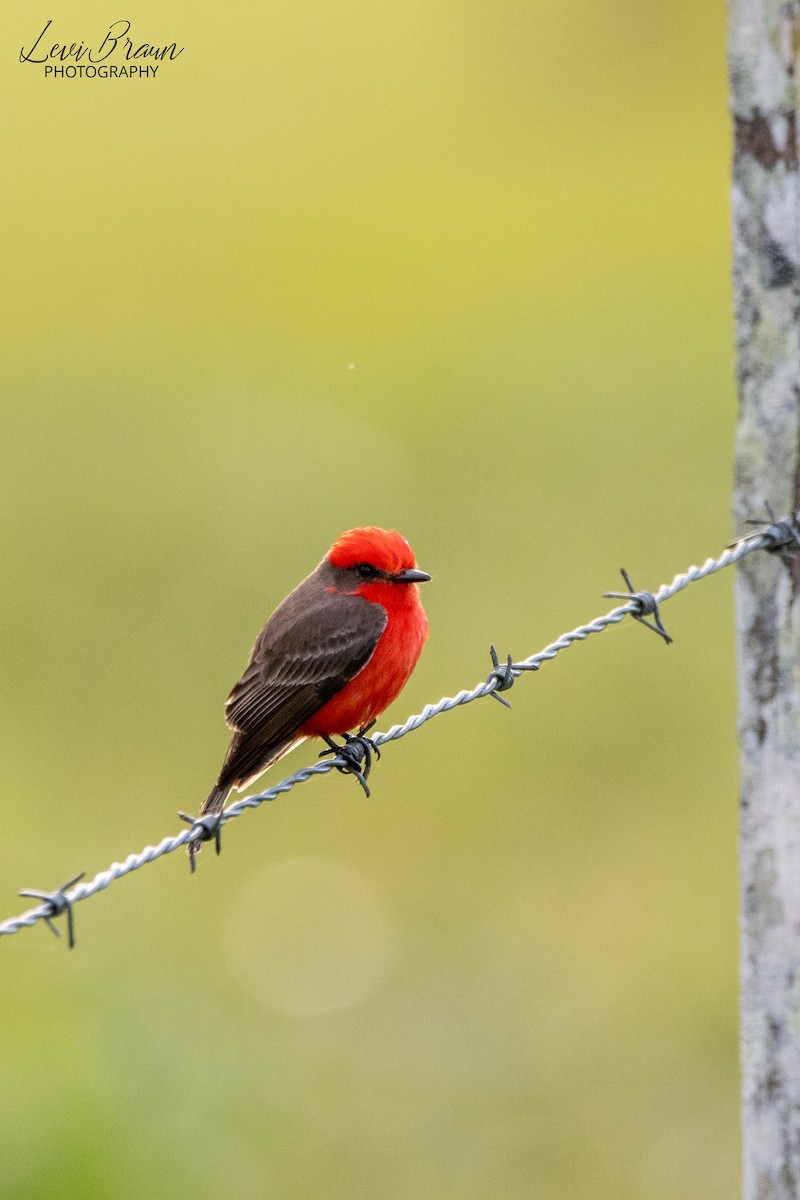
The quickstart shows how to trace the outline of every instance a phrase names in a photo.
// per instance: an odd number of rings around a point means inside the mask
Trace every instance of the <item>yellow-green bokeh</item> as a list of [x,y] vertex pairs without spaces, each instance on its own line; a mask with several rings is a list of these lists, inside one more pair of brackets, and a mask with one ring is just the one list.
[[[19,911],[18,889],[94,872],[178,828],[175,810],[197,808],[227,746],[221,706],[265,617],[343,529],[362,522],[397,526],[435,579],[424,592],[433,632],[417,672],[383,726],[486,674],[489,642],[523,657],[601,610],[624,562],[638,586],[653,588],[727,541],[734,405],[729,280],[724,6],[524,0],[198,6],[141,4],[123,14],[93,0],[48,12],[11,0],[1,14],[3,371],[0,759],[4,784],[0,917]],[[442,718],[384,753],[369,802],[351,780],[329,775],[244,818],[191,879],[182,855],[163,860],[80,906],[72,955],[40,926],[0,944],[0,1198],[279,1197],[283,1200],[727,1200],[738,1191],[735,696],[729,574],[684,593],[663,612],[675,645],[628,626],[578,647],[515,688],[511,713],[489,700]],[[51,15],[56,40],[99,42],[113,19],[130,18],[137,40],[186,46],[153,80],[44,79],[42,67],[16,60]],[[306,746],[285,763],[287,773],[315,754]]]

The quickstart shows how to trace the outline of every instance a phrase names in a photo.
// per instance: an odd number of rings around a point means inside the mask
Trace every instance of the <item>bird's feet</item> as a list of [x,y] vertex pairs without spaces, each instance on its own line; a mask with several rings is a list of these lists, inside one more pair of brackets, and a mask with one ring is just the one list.
[[344,760],[342,764],[337,764],[337,770],[355,776],[369,798],[371,792],[366,781],[372,768],[373,756],[380,759],[380,750],[376,743],[365,734],[375,725],[374,721],[356,735],[344,734],[344,743],[340,744],[327,735],[321,735],[329,748],[319,754],[320,758],[331,754]]

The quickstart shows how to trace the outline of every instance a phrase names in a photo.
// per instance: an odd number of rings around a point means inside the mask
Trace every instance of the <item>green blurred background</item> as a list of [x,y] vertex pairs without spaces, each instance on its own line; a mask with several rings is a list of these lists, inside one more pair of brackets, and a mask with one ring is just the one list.
[[[119,11],[94,1],[46,10],[8,0],[0,17],[2,132],[3,409],[0,748],[4,785],[0,917],[20,911],[16,890],[94,872],[180,828],[176,809],[197,809],[228,745],[222,705],[267,614],[346,527],[369,522],[401,529],[436,580],[423,591],[432,635],[414,678],[381,727],[485,676],[490,642],[523,657],[604,609],[622,563],[650,589],[727,542],[735,397],[729,287],[725,8],[717,4],[514,0],[239,3],[213,10],[171,2]],[[383,753],[369,801],[351,779],[329,775],[242,819],[192,878],[182,854],[165,859],[78,907],[75,952],[39,926],[0,943],[0,1198],[275,1197],[310,1200],[726,1200],[739,1191],[735,693],[729,572],[679,596],[663,612],[674,647],[630,623],[571,651],[515,688],[511,713],[488,700],[442,718]],[[51,15],[53,40],[100,42],[112,19],[131,19],[135,40],[187,47],[152,80],[45,80],[42,67],[16,61]],[[273,783],[315,756],[307,746],[266,777]]]

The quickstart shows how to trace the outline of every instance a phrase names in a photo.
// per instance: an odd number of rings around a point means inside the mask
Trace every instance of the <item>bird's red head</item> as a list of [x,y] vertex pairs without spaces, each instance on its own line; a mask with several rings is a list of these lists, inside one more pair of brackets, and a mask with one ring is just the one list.
[[[415,603],[416,588],[396,589],[395,584],[409,585],[430,580],[430,575],[415,568],[415,557],[408,543],[397,532],[373,527],[366,527],[345,532],[331,548],[324,561],[334,568],[337,577],[328,590],[352,592],[381,603]],[[406,592],[406,599],[401,602],[400,591]]]
[[326,557],[335,566],[346,569],[355,567],[362,563],[367,563],[386,574],[395,574],[415,567],[414,553],[404,538],[394,530],[386,530],[376,527],[365,527],[347,531],[334,543]]

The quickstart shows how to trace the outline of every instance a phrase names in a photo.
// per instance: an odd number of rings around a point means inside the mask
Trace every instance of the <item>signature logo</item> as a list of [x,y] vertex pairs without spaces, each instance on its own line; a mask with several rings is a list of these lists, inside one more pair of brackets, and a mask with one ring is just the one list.
[[20,48],[19,62],[44,65],[45,76],[60,77],[127,77],[137,75],[153,78],[162,62],[176,59],[185,50],[175,42],[159,45],[145,41],[139,42],[130,36],[131,22],[123,19],[112,22],[104,37],[96,42],[50,42],[49,30],[53,22],[49,19],[30,49]]

